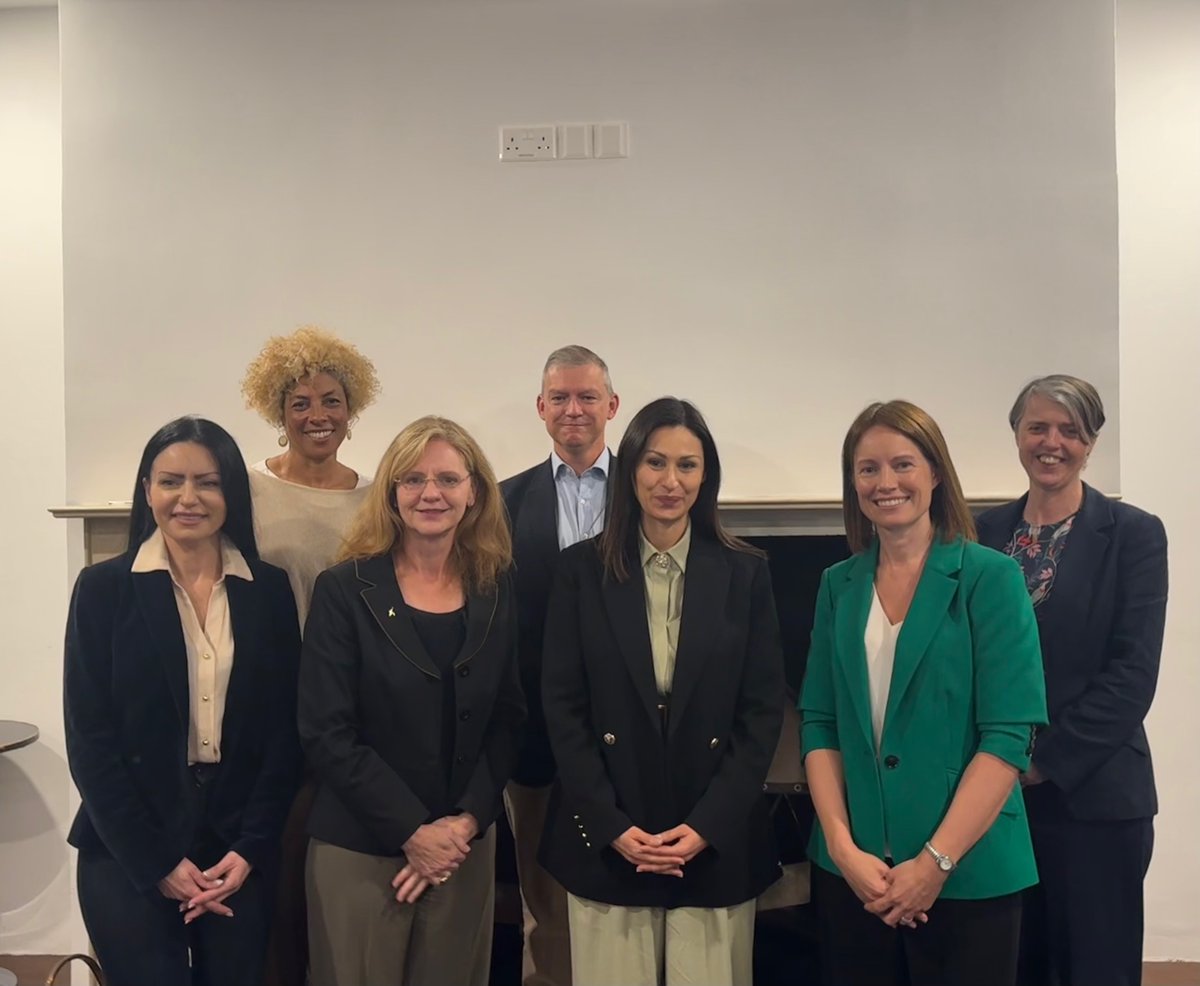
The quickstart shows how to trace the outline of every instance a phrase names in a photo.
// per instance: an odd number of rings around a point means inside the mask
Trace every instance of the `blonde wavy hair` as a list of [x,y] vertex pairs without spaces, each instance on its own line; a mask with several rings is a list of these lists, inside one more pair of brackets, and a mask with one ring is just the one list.
[[467,510],[455,532],[453,552],[455,567],[467,586],[477,589],[490,589],[512,562],[512,543],[504,508],[494,471],[476,441],[456,422],[439,416],[425,416],[409,424],[394,438],[380,460],[372,486],[349,527],[338,557],[340,561],[378,556],[403,545],[406,529],[396,504],[396,481],[413,470],[431,441],[445,441],[461,455],[474,485],[475,501]]
[[247,405],[274,427],[284,428],[283,408],[286,397],[300,380],[324,372],[336,378],[345,390],[349,414],[353,417],[374,402],[381,388],[373,364],[351,344],[318,327],[309,325],[301,327],[289,335],[271,337],[247,368],[242,384],[242,392]]

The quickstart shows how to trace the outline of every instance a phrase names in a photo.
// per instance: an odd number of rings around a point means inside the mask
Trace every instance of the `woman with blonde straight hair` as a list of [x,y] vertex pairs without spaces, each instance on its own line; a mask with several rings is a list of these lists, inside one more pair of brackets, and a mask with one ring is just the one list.
[[514,766],[524,709],[516,662],[516,612],[510,583],[511,543],[493,470],[475,441],[454,421],[429,415],[410,424],[391,442],[376,471],[376,481],[347,534],[340,563],[318,576],[302,652],[299,715],[301,740],[320,784],[310,819],[307,872],[311,982],[316,986],[446,983],[485,986],[489,975],[493,903],[494,828],[503,788]]

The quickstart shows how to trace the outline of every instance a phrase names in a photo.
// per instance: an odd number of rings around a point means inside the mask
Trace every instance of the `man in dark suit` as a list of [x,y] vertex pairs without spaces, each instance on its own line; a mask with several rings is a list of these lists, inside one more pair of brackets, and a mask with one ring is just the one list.
[[546,360],[536,406],[554,445],[550,458],[502,482],[501,489],[512,527],[519,617],[519,662],[529,712],[517,769],[504,797],[514,840],[524,912],[523,986],[570,986],[571,972],[565,890],[538,864],[537,853],[556,769],[547,736],[541,697],[542,644],[547,605],[559,552],[572,544],[596,536],[603,529],[609,494],[607,481],[611,457],[605,442],[606,423],[614,417],[620,404],[603,359],[584,347],[571,345],[554,351]]

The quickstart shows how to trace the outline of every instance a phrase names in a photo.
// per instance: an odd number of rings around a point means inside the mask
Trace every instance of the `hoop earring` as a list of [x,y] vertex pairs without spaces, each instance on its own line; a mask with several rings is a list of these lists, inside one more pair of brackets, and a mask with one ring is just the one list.
[[277,439],[277,443],[280,447],[284,448],[288,446],[288,439],[286,433],[280,433]]

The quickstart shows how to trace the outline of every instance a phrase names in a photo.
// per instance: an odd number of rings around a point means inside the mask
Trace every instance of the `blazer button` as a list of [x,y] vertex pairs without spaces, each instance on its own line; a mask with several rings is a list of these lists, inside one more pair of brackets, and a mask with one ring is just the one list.
[[463,710],[459,715],[459,719],[462,721],[468,721],[471,717],[471,710]]
[[459,676],[464,678],[470,676],[470,668],[467,666],[459,668],[458,672]]
[[719,739],[715,737],[710,740],[709,745],[711,749],[716,749],[719,745]]
[[900,764],[900,759],[894,755],[888,755],[884,760],[884,766],[888,769],[896,769]]
[[606,732],[603,736],[603,740],[605,744],[611,746],[615,744],[616,740],[615,735],[610,732]]
[[461,754],[457,754],[454,761],[458,764],[463,764],[466,760],[465,756]]

